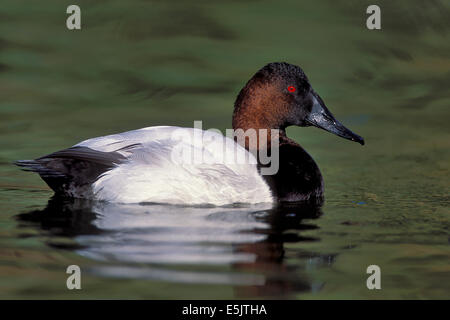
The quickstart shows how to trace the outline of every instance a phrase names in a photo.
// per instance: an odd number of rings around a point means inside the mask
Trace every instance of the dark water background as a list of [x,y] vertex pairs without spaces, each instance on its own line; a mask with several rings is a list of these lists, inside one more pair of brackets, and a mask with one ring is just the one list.
[[[307,299],[338,298],[344,299],[379,298],[450,298],[449,201],[450,5],[449,1],[376,1],[382,10],[382,31],[368,31],[365,25],[367,1],[193,1],[78,1],[82,11],[82,31],[68,31],[65,26],[67,1],[3,1],[0,10],[0,298],[294,298]],[[38,176],[25,173],[11,165],[12,160],[34,158],[74,144],[87,138],[154,125],[192,126],[194,120],[203,120],[204,128],[230,128],[233,101],[240,88],[256,70],[271,61],[285,61],[302,66],[312,84],[338,119],[367,140],[363,147],[314,128],[290,128],[287,133],[311,153],[323,172],[326,186],[326,205],[322,208],[188,208],[169,206],[125,206],[87,203],[79,201],[68,203],[48,202],[52,194]],[[82,291],[67,291],[65,268],[74,263],[82,268]],[[373,263],[382,267],[382,291],[366,289],[366,268]]]

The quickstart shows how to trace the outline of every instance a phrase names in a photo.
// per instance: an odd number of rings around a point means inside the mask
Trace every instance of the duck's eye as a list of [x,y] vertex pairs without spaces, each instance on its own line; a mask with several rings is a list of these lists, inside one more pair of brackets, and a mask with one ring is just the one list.
[[293,86],[288,86],[288,88],[287,88],[289,92],[295,92],[296,90],[297,89]]

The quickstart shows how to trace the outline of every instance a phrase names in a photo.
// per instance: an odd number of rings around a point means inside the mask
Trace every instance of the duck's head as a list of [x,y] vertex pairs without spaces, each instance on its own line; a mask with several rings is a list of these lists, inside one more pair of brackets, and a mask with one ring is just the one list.
[[249,80],[236,99],[233,117],[233,128],[246,130],[250,128],[257,129],[279,129],[283,130],[287,127],[294,125],[303,127],[308,126],[314,126],[320,128],[344,138],[364,144],[364,139],[341,124],[328,109],[318,94],[314,91],[302,69],[297,66],[286,63],[270,63],[262,68]]

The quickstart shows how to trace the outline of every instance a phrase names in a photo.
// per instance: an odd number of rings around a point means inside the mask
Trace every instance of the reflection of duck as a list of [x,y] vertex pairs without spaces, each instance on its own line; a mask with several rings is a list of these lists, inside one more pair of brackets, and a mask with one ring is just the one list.
[[[21,226],[28,228],[36,226],[45,231],[46,243],[51,246],[72,250],[92,260],[102,262],[97,265],[90,263],[92,272],[101,276],[153,280],[180,283],[204,283],[230,285],[238,297],[286,297],[294,293],[320,289],[321,281],[314,283],[307,274],[307,269],[333,262],[333,254],[324,255],[302,250],[300,245],[295,250],[289,249],[290,262],[286,264],[285,245],[320,240],[316,238],[301,236],[302,231],[318,228],[312,221],[321,215],[321,207],[310,205],[284,205],[273,208],[256,206],[225,208],[211,207],[207,208],[185,207],[165,205],[128,205],[73,199],[52,198],[45,209],[21,214],[17,217]],[[309,219],[309,223],[305,224],[303,219]],[[49,238],[48,233],[57,237]],[[189,221],[185,220],[186,215],[190,217]]]
[[81,235],[90,235],[99,234],[104,231],[96,227],[93,223],[97,217],[96,213],[92,209],[92,201],[81,199],[74,199],[54,197],[48,201],[47,206],[42,210],[35,210],[17,215],[18,221],[24,226],[33,225],[37,224],[42,230],[47,231],[56,236],[71,237]]
[[[255,130],[260,142],[250,141],[243,135],[236,137],[237,143],[216,133],[189,128],[167,127],[152,127],[86,140],[70,148],[33,160],[17,161],[18,165],[28,170],[37,172],[57,194],[61,195],[125,203],[151,202],[193,205],[207,203],[217,205],[236,203],[253,203],[283,201],[322,200],[323,183],[320,171],[313,159],[301,146],[286,136],[285,128],[292,125],[301,126],[316,126],[342,137],[364,144],[364,140],[338,122],[312,88],[300,67],[284,63],[270,63],[257,72],[240,92],[235,103],[233,118],[233,129]],[[274,155],[279,154],[279,168],[267,175],[260,174],[268,167],[259,152],[264,149]],[[202,154],[202,161],[191,163],[175,161],[174,156],[181,145],[182,150]],[[239,163],[234,156],[240,159],[250,158],[246,163]],[[272,129],[279,130],[279,139],[273,134]],[[266,130],[266,137],[260,130]],[[256,159],[252,153],[257,153]]]
[[262,241],[252,243],[240,244],[235,247],[236,252],[254,254],[256,258],[253,262],[239,262],[233,264],[233,269],[240,272],[254,272],[265,276],[265,282],[263,286],[259,285],[235,286],[235,294],[239,297],[270,297],[283,298],[295,293],[319,290],[322,284],[321,282],[312,282],[303,268],[298,265],[298,261],[307,264],[313,261],[319,265],[325,260],[334,259],[334,255],[324,255],[306,251],[299,248],[295,251],[297,256],[291,257],[298,260],[290,265],[285,263],[285,243],[293,244],[302,242],[319,241],[317,238],[302,236],[300,232],[304,230],[311,230],[319,228],[313,223],[304,223],[305,219],[315,219],[320,217],[322,213],[320,206],[305,203],[301,204],[292,205],[286,204],[272,209],[269,215],[260,218],[270,224],[270,229],[267,230],[267,238]]

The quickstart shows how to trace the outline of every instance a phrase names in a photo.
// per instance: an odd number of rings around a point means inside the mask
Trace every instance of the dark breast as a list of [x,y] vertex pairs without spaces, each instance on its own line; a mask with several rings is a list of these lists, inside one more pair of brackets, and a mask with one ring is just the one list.
[[270,187],[273,195],[281,202],[306,201],[321,204],[323,201],[323,179],[320,171],[317,165],[310,155],[299,145],[288,138],[286,141],[280,143],[279,150],[279,171],[274,175],[263,175],[263,177]]

